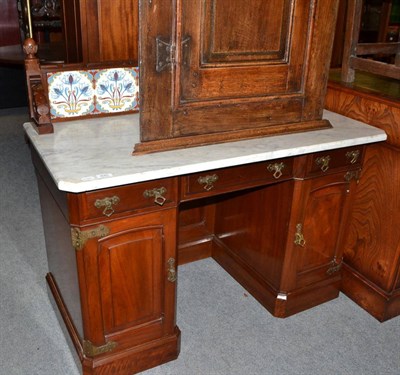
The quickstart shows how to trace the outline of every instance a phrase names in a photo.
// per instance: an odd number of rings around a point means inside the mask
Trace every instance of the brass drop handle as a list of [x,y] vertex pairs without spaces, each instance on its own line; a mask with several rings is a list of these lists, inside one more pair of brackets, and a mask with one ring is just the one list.
[[209,191],[213,189],[214,188],[214,184],[218,179],[219,178],[218,175],[214,174],[212,175],[202,176],[198,178],[198,183],[205,186],[203,188],[207,191]]
[[94,204],[96,208],[100,208],[104,207],[104,209],[102,212],[105,216],[109,217],[115,212],[113,207],[112,206],[117,204],[120,202],[120,198],[117,196],[111,196],[113,197],[108,197],[101,199],[97,199]]
[[349,161],[351,164],[355,164],[357,162],[360,155],[360,150],[354,150],[346,153],[346,157]]
[[163,195],[167,192],[167,189],[164,187],[160,187],[162,188],[156,188],[149,190],[144,191],[144,193],[143,194],[145,198],[149,198],[154,197],[154,203],[160,206],[163,206],[166,201],[166,199]]
[[167,277],[168,281],[173,283],[174,282],[177,280],[177,274],[175,264],[176,263],[174,258],[170,258],[167,263],[167,271],[168,275]]
[[302,232],[302,224],[297,224],[296,226],[296,230],[294,243],[299,246],[304,247],[305,247],[306,242],[304,236]]
[[331,158],[328,154],[327,156],[319,157],[315,160],[316,165],[319,166],[322,171],[325,172],[329,169],[329,165]]
[[285,168],[285,164],[282,162],[279,163],[269,164],[267,168],[269,172],[273,172],[273,176],[275,179],[279,179],[283,174],[282,170]]

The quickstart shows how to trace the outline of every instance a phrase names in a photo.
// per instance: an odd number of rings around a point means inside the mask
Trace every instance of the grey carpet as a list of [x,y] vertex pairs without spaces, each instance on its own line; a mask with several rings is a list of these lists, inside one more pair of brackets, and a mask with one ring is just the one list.
[[[274,318],[211,259],[179,267],[178,300],[178,324],[182,331],[182,349],[179,359],[143,373],[147,375],[279,375],[400,375],[400,317],[381,324],[343,295],[335,300],[284,320]],[[0,375],[79,375],[47,296],[44,277],[47,267],[38,196],[34,174],[27,147],[24,142],[22,124],[27,118],[25,108],[0,110],[0,296]]]

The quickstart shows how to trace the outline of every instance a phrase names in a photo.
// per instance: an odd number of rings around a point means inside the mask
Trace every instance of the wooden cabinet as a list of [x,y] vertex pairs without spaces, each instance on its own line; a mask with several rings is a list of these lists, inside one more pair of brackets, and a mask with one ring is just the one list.
[[[84,374],[132,374],[176,358],[179,352],[180,332],[176,325],[177,234],[177,182],[174,178],[142,183],[134,185],[100,190],[91,193],[73,194],[58,191],[40,160],[33,154],[38,177],[49,265],[48,284],[61,316],[67,328],[82,365]],[[145,191],[154,191],[159,185],[169,188],[159,196],[148,196]],[[138,197],[136,205],[132,205],[132,197]],[[95,204],[109,200],[110,205]],[[113,197],[119,198],[117,203]]]
[[322,118],[322,108],[338,1],[293,0],[277,1],[250,0],[245,3],[241,0],[185,0],[178,3],[154,1],[140,3],[140,32],[141,142],[135,146],[135,152],[145,152],[245,138],[292,131],[301,131],[330,126]]
[[[122,374],[144,370],[138,359],[149,354],[149,349],[154,352],[156,347],[165,349],[167,341],[177,341],[178,333],[175,320],[176,288],[176,209],[168,209],[127,218],[114,220],[82,228],[72,227],[72,240],[75,245],[80,283],[83,323],[84,327],[83,353],[87,358],[88,373],[96,374],[97,361],[106,362],[105,369]],[[126,354],[125,350],[137,347],[135,354]],[[102,353],[112,352],[111,358],[106,359],[102,358]],[[128,363],[132,372],[127,372],[123,369]],[[148,345],[147,350],[139,347],[144,344]],[[121,359],[115,360],[118,355]],[[175,344],[175,356],[177,355]]]
[[[381,322],[400,315],[400,234],[397,229],[400,223],[400,201],[399,197],[400,175],[400,140],[399,131],[400,109],[398,97],[399,82],[386,79],[381,87],[372,87],[374,81],[355,81],[350,87],[333,79],[328,83],[327,108],[344,115],[373,125],[386,131],[388,138],[386,142],[370,146],[365,150],[364,167],[360,176],[360,182],[354,200],[354,204],[349,225],[349,234],[344,245],[344,257],[342,291],[349,297]],[[387,90],[389,84],[393,85],[393,91]],[[360,73],[361,80],[368,76]]]
[[[320,166],[321,152],[295,160],[294,169],[295,181],[280,182],[270,186],[253,189],[242,194],[235,194],[216,203],[215,238],[213,257],[240,282],[275,316],[285,317],[337,297],[340,289],[343,248],[352,201],[358,178],[361,164],[363,148],[349,148],[322,154],[331,158],[333,168]],[[357,153],[358,157],[352,164],[346,166],[349,153]],[[318,170],[311,178],[309,174],[315,164]]]
[[340,149],[201,172],[180,176],[73,194],[59,192],[34,148],[32,153],[39,184],[49,264],[48,284],[78,354],[85,375],[128,374],[138,372],[176,358],[179,352],[180,333],[176,323],[176,287],[177,265],[211,256],[252,294],[276,317],[286,317],[337,297],[340,289],[343,245],[348,226],[347,221],[362,162],[363,146]]

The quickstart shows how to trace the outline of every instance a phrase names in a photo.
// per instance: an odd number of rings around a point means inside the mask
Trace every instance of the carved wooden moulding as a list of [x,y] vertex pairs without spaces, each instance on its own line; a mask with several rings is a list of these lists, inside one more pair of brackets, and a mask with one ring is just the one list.
[[135,146],[135,153],[143,153],[275,134],[310,130],[330,127],[329,123],[321,118],[338,4],[338,0],[247,0],[184,0],[176,2],[155,0],[140,3],[140,52],[141,142]]

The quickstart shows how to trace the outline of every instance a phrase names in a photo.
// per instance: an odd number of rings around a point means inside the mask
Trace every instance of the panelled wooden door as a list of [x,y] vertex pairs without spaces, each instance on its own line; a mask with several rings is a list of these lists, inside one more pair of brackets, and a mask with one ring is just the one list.
[[[84,337],[95,345],[102,345],[106,342],[113,341],[121,348],[125,345],[133,345],[174,334],[175,326],[176,283],[172,276],[176,277],[176,208],[109,222],[105,224],[109,233],[105,237],[89,241],[83,250],[85,261],[85,270],[87,303],[83,303],[87,321],[85,326],[89,328]],[[171,258],[174,262],[170,263]]]
[[[325,89],[326,73],[330,53],[333,28],[337,7],[337,0],[311,0],[179,0],[168,3],[155,0],[151,2],[142,2],[140,15],[141,29],[150,24],[141,35],[141,88],[142,92],[141,115],[141,137],[142,141],[243,130],[289,123],[295,123],[321,119],[322,114],[321,95]],[[171,43],[170,69],[156,69],[160,52],[157,48],[164,43]]]
[[302,287],[339,273],[343,256],[343,243],[346,232],[351,200],[350,195],[354,187],[355,181],[347,182],[344,177],[344,173],[337,174],[320,177],[305,181],[303,187],[304,206],[299,222],[302,226],[298,228],[298,234],[304,237],[304,242],[300,241],[294,250],[297,258],[297,276],[296,287]]

